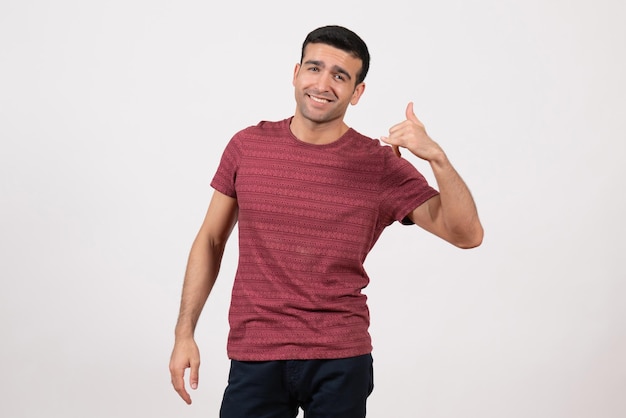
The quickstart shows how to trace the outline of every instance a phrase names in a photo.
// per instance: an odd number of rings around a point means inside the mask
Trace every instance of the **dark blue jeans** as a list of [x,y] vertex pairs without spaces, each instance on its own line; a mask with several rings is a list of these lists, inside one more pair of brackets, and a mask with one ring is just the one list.
[[298,408],[302,408],[306,418],[364,418],[366,414],[366,401],[373,389],[373,360],[371,354],[342,359],[322,360],[298,360],[251,362],[243,362],[232,360],[228,383],[225,391],[220,413],[220,418],[293,418],[297,416]]

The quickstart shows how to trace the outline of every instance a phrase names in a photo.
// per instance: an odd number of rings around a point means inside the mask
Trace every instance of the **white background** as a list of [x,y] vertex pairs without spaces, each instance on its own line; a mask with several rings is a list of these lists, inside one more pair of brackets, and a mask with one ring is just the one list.
[[[413,100],[418,117],[445,150],[474,193],[486,232],[484,244],[475,250],[461,251],[417,229],[394,225],[385,232],[367,261],[374,347],[376,387],[369,401],[369,417],[619,418],[626,416],[626,271],[624,267],[626,122],[626,3],[620,0],[557,0],[237,2],[139,0],[89,1],[1,0],[0,11],[0,417],[216,417],[229,366],[225,353],[227,308],[237,255],[236,231],[227,248],[221,275],[201,318],[196,335],[202,351],[201,381],[192,406],[185,405],[171,388],[168,365],[186,257],[213,190],[208,186],[225,144],[237,130],[262,120],[278,120],[293,114],[292,72],[307,32],[321,25],[342,24],[358,32],[370,46],[372,65],[362,102],[348,110],[347,122],[362,133],[377,138],[402,119],[407,102]],[[427,163],[411,160],[432,181]]]

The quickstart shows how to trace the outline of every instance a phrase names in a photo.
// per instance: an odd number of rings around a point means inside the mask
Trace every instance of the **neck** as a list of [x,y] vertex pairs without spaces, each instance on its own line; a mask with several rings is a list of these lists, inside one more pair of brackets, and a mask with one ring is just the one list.
[[336,141],[348,131],[349,127],[340,119],[331,122],[319,123],[300,117],[296,114],[293,118],[290,125],[290,129],[293,135],[301,141],[312,144],[319,145],[328,144]]

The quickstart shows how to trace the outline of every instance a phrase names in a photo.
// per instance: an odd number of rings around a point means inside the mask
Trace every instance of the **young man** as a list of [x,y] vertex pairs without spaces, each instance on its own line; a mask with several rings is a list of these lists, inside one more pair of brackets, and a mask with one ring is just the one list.
[[[278,122],[262,122],[239,132],[229,141],[211,185],[215,190],[204,221],[192,247],[187,266],[170,367],[173,387],[187,403],[192,403],[184,383],[185,369],[190,368],[189,384],[193,390],[198,385],[199,352],[194,339],[194,328],[217,276],[226,242],[237,221],[239,234],[239,262],[233,288],[229,319],[228,355],[231,360],[231,370],[221,409],[221,417],[295,417],[300,407],[308,417],[365,417],[366,400],[373,388],[371,345],[366,297],[360,292],[370,282],[362,264],[385,227],[396,221],[416,225],[463,249],[480,245],[483,232],[471,194],[438,144],[429,137],[408,103],[405,120],[391,128],[388,136],[380,139],[391,147],[359,134],[343,122],[348,105],[356,105],[364,91],[370,57],[366,44],[354,32],[339,26],[325,26],[312,31],[303,42],[301,61],[295,67],[293,79],[296,104],[294,116]],[[435,191],[411,164],[399,156],[402,147],[430,163],[439,188]]]

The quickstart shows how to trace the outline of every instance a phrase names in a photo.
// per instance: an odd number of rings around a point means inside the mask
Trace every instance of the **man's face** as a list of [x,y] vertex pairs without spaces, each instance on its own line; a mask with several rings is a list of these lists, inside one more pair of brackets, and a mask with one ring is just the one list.
[[306,46],[304,56],[301,64],[297,64],[294,73],[293,84],[295,89],[296,113],[313,122],[321,124],[338,120],[342,121],[349,104],[356,105],[365,87],[364,83],[355,86],[357,74],[361,69],[362,63],[360,59],[355,57],[349,53],[325,44],[317,43],[311,43]]

